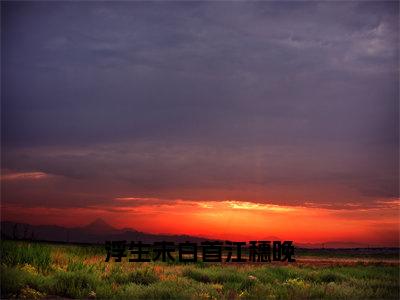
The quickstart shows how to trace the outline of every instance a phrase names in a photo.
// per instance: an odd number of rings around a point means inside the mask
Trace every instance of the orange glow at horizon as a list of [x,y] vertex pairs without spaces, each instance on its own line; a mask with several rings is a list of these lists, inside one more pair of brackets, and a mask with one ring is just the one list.
[[66,208],[62,209],[39,207],[32,208],[10,207],[2,207],[2,212],[8,219],[36,224],[54,224],[66,226],[79,226],[84,225],[99,217],[103,218],[113,226],[119,228],[132,228],[140,231],[152,233],[185,234],[212,238],[237,240],[264,239],[271,239],[277,237],[282,240],[287,239],[303,243],[319,243],[329,241],[344,241],[359,242],[387,246],[396,246],[399,242],[398,202],[389,202],[388,207],[370,208],[329,209],[312,207],[275,205],[238,201],[193,201],[179,200],[163,202],[153,198],[133,198],[117,198],[113,200],[123,206],[96,206],[88,208]]

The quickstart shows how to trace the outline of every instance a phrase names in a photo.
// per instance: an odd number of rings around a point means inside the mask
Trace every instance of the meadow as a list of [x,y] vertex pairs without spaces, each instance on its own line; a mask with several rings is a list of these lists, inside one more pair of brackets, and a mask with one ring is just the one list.
[[90,246],[43,243],[33,243],[22,241],[1,241],[1,298],[49,299],[53,298],[146,299],[322,299],[399,299],[399,271],[398,254],[381,257],[369,256],[365,258],[353,254],[348,256],[330,254],[326,257],[317,252],[296,253],[296,263],[219,264],[201,263],[171,263],[153,262],[147,263],[105,262],[105,250],[99,246]]

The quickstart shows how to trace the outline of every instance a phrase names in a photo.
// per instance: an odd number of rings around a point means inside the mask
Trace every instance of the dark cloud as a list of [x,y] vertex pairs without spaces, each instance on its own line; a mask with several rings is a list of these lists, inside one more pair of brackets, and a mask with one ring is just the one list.
[[[95,203],[130,194],[171,198],[238,198],[250,201],[297,204],[309,201],[316,203],[361,201],[369,205],[378,199],[398,196],[398,81],[398,2],[356,2],[346,3],[211,2],[201,3],[122,2],[114,3],[72,2],[66,3],[2,2],[2,149],[2,168],[18,171],[40,171],[64,178],[54,187],[60,194],[30,197],[28,191],[22,198],[36,203],[47,197],[57,202]],[[85,191],[85,198],[72,196],[79,190]],[[17,198],[9,188],[8,202]]]

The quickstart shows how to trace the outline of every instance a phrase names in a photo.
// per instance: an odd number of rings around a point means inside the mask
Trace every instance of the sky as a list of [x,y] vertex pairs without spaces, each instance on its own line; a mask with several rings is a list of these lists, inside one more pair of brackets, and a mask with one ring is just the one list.
[[399,245],[399,3],[386,1],[314,2],[21,2],[1,1],[1,220],[68,226],[81,226],[99,217],[118,228],[129,227],[146,232],[188,234],[214,238],[259,239],[271,236],[303,242],[350,241],[381,245]]

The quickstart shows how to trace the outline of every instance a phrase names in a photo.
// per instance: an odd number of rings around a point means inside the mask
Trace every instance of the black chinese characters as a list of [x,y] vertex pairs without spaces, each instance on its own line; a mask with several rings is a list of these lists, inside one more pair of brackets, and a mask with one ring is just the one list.
[[250,241],[249,243],[243,242],[235,242],[227,241],[224,243],[221,241],[208,241],[202,242],[200,246],[195,243],[188,242],[176,244],[172,242],[156,242],[151,245],[140,242],[112,241],[107,241],[105,245],[107,253],[106,260],[107,263],[113,257],[115,262],[121,262],[123,258],[127,258],[129,262],[171,261],[188,262],[198,262],[199,252],[203,262],[241,262],[262,263],[274,261],[280,261],[295,262],[294,253],[294,246],[292,241]]

